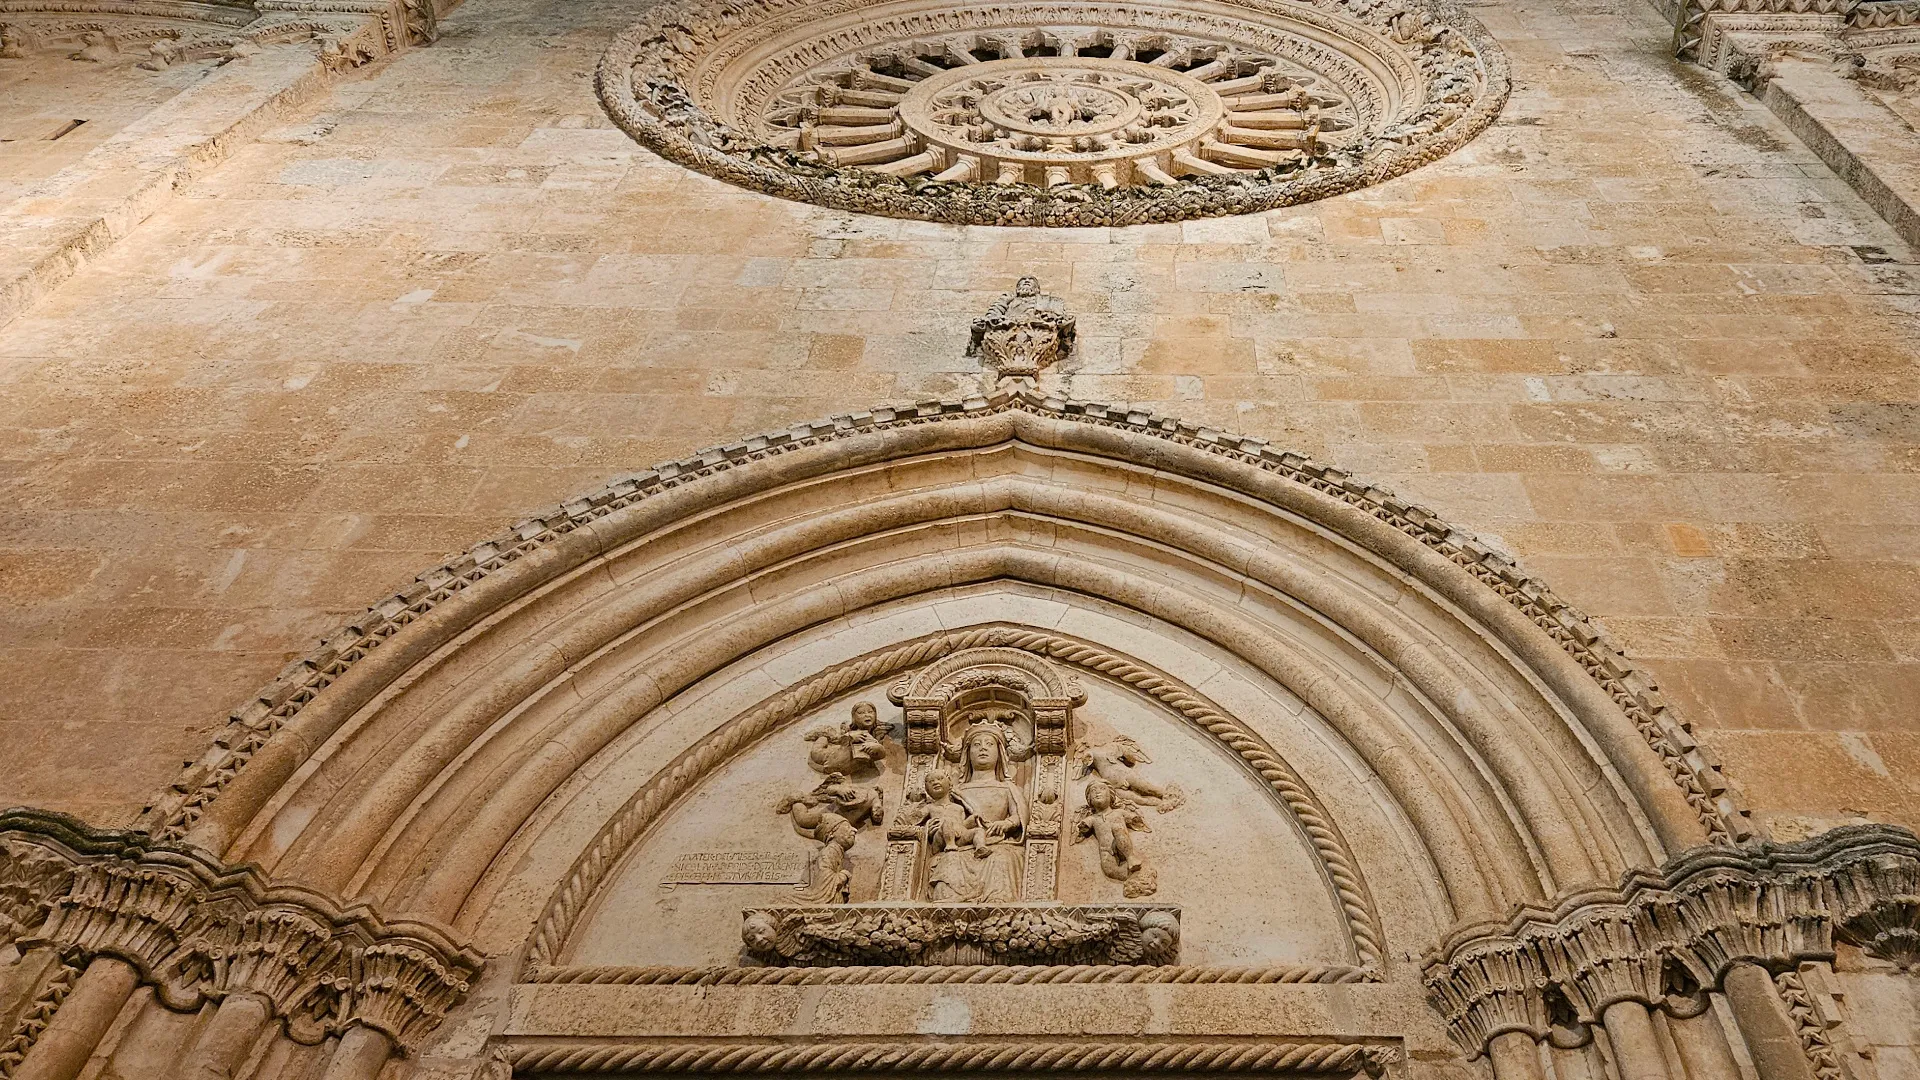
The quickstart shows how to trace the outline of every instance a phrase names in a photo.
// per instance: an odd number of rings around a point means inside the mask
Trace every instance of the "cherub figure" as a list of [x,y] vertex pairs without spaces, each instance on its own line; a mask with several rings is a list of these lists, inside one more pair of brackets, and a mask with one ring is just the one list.
[[1123,882],[1125,896],[1132,898],[1148,896],[1157,891],[1157,873],[1138,857],[1132,838],[1132,832],[1147,832],[1151,830],[1133,801],[1119,794],[1106,781],[1096,778],[1088,782],[1076,823],[1076,843],[1090,837],[1095,840],[1102,872],[1110,879]]
[[1154,806],[1161,813],[1168,812],[1184,804],[1185,794],[1176,784],[1162,784],[1144,775],[1137,766],[1153,761],[1134,740],[1124,735],[1117,735],[1110,742],[1097,746],[1082,746],[1076,754],[1077,775],[1083,777],[1093,774],[1116,792],[1123,792],[1134,801]]
[[853,705],[849,721],[839,725],[818,727],[806,733],[803,739],[809,744],[808,763],[815,771],[828,774],[839,773],[850,776],[878,766],[885,753],[881,737],[885,729],[880,726],[876,707],[866,701]]

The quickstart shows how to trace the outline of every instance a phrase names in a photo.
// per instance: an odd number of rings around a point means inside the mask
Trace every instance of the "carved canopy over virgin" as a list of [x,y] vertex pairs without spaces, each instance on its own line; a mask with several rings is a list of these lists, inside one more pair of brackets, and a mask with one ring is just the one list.
[[734,183],[793,199],[888,215],[982,224],[1110,225],[1248,212],[1315,199],[1382,180],[1449,153],[1490,123],[1508,92],[1505,60],[1483,28],[1451,5],[1423,0],[1214,0],[1210,3],[1096,2],[931,3],[924,0],[686,0],[663,6],[613,43],[598,76],[603,103],[619,125],[662,155]]

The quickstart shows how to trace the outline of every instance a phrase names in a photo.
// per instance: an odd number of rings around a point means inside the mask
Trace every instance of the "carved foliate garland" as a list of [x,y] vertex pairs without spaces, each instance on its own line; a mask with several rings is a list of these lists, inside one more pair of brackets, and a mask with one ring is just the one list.
[[1790,975],[1799,962],[1831,960],[1836,936],[1906,971],[1920,965],[1920,837],[1891,825],[1841,827],[1802,843],[1697,848],[1673,859],[1660,872],[1633,871],[1617,889],[1576,893],[1552,908],[1523,908],[1504,926],[1470,928],[1457,933],[1426,961],[1428,997],[1445,1018],[1454,1041],[1471,1055],[1482,1053],[1495,1036],[1514,1031],[1544,1039],[1550,1028],[1546,989],[1558,988],[1583,1022],[1592,1023],[1611,1005],[1623,1000],[1668,1007],[1668,965],[1679,964],[1694,985],[1713,990],[1736,963],[1756,963],[1787,979],[1782,991],[1798,991]]
[[1577,661],[1632,721],[1717,843],[1750,838],[1754,829],[1723,776],[1682,719],[1672,713],[1653,679],[1635,668],[1591,621],[1505,557],[1432,513],[1341,471],[1266,443],[1137,409],[1054,398],[1030,387],[1009,386],[987,396],[846,414],[727,444],[629,476],[519,523],[512,530],[418,576],[412,584],[327,637],[316,652],[292,663],[251,701],[233,713],[212,747],[182,773],[143,819],[158,837],[184,837],[212,801],[287,722],[349,668],[419,618],[490,575],[594,521],[686,483],[797,449],[875,432],[1017,410],[1062,421],[1095,425],[1201,450],[1275,475],[1361,509],[1462,567],[1526,616]]
[[[65,815],[17,808],[0,813],[0,892],[8,920],[0,926],[0,947],[50,948],[60,956],[63,970],[76,970],[95,957],[115,957],[134,967],[166,1008],[185,1012],[238,993],[265,999],[292,1039],[312,1044],[358,1023],[382,1032],[404,1048],[414,1047],[463,998],[483,959],[433,926],[412,921],[386,921],[363,904],[344,908],[310,889],[268,882],[254,866],[227,867],[198,849],[157,842],[145,833],[95,829]],[[0,1068],[24,1050],[19,1033],[0,1050]],[[40,993],[43,999],[58,993],[58,976]]]
[[841,209],[961,223],[1066,226],[1117,225],[1256,211],[1323,197],[1380,181],[1449,153],[1491,123],[1508,93],[1505,60],[1485,30],[1451,4],[1424,0],[1236,0],[1207,9],[1175,4],[1053,0],[934,5],[911,0],[684,0],[660,7],[612,44],[597,73],[602,102],[617,124],[662,156],[743,187]]

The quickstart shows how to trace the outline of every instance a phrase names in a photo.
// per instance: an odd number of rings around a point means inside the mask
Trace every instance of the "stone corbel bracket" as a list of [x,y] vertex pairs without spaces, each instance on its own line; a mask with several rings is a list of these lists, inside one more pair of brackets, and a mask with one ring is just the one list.
[[344,906],[309,888],[271,882],[252,864],[230,867],[197,848],[156,841],[145,832],[96,829],[65,815],[33,809],[0,810],[0,947],[51,948],[76,967],[98,957],[115,957],[134,967],[166,1008],[188,1012],[231,995],[251,994],[268,1001],[292,1039],[309,1045],[359,1024],[384,1033],[402,1048],[413,1049],[463,997],[484,960],[441,928],[422,922],[386,919],[366,904]]
[[1456,932],[1425,960],[1429,999],[1445,1018],[1451,1037],[1470,1055],[1482,1054],[1495,1037],[1513,1031],[1544,1039],[1550,1026],[1550,990],[1562,995],[1582,1022],[1592,1023],[1613,1003],[1628,1001],[1685,1012],[1688,1006],[1673,997],[1674,981],[1713,991],[1735,963],[1755,963],[1777,974],[1803,961],[1831,959],[1836,937],[1910,972],[1920,966],[1920,840],[1910,830],[1884,825],[1846,826],[1796,844],[1761,843],[1695,848],[1674,858],[1660,871],[1632,871],[1616,889],[1590,890],[1568,896],[1551,908],[1523,907],[1504,925],[1466,927]]

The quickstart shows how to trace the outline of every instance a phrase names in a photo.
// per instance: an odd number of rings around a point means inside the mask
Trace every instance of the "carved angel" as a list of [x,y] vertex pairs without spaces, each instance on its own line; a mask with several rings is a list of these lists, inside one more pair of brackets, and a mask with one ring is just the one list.
[[877,766],[885,754],[882,739],[885,729],[879,722],[876,708],[871,703],[861,702],[853,706],[848,721],[839,725],[818,727],[807,732],[802,739],[809,744],[808,763],[815,771],[828,774],[838,773],[851,775]]
[[820,839],[817,832],[830,815],[839,817],[857,829],[868,824],[880,825],[884,819],[884,794],[879,787],[862,787],[851,783],[844,773],[831,772],[808,794],[787,796],[775,804],[775,813],[790,816],[796,832],[810,839]]
[[1152,805],[1161,813],[1168,812],[1184,804],[1185,794],[1176,784],[1162,784],[1144,775],[1137,766],[1153,761],[1134,740],[1124,735],[1118,735],[1106,744],[1095,746],[1081,746],[1075,757],[1079,777],[1094,775],[1117,791],[1124,791],[1134,800]]
[[809,859],[808,880],[793,890],[800,900],[820,904],[843,903],[848,901],[852,874],[847,867],[847,854],[856,841],[859,827],[865,824],[880,824],[885,814],[882,789],[855,786],[840,772],[832,772],[810,793],[785,797],[775,804],[775,812],[789,816],[796,833],[817,844]]
[[1097,778],[1087,784],[1084,803],[1077,816],[1075,843],[1088,838],[1095,840],[1102,872],[1107,878],[1124,883],[1124,894],[1131,899],[1151,895],[1157,890],[1157,873],[1140,859],[1135,849],[1131,833],[1151,831],[1134,801],[1119,794],[1107,783]]

